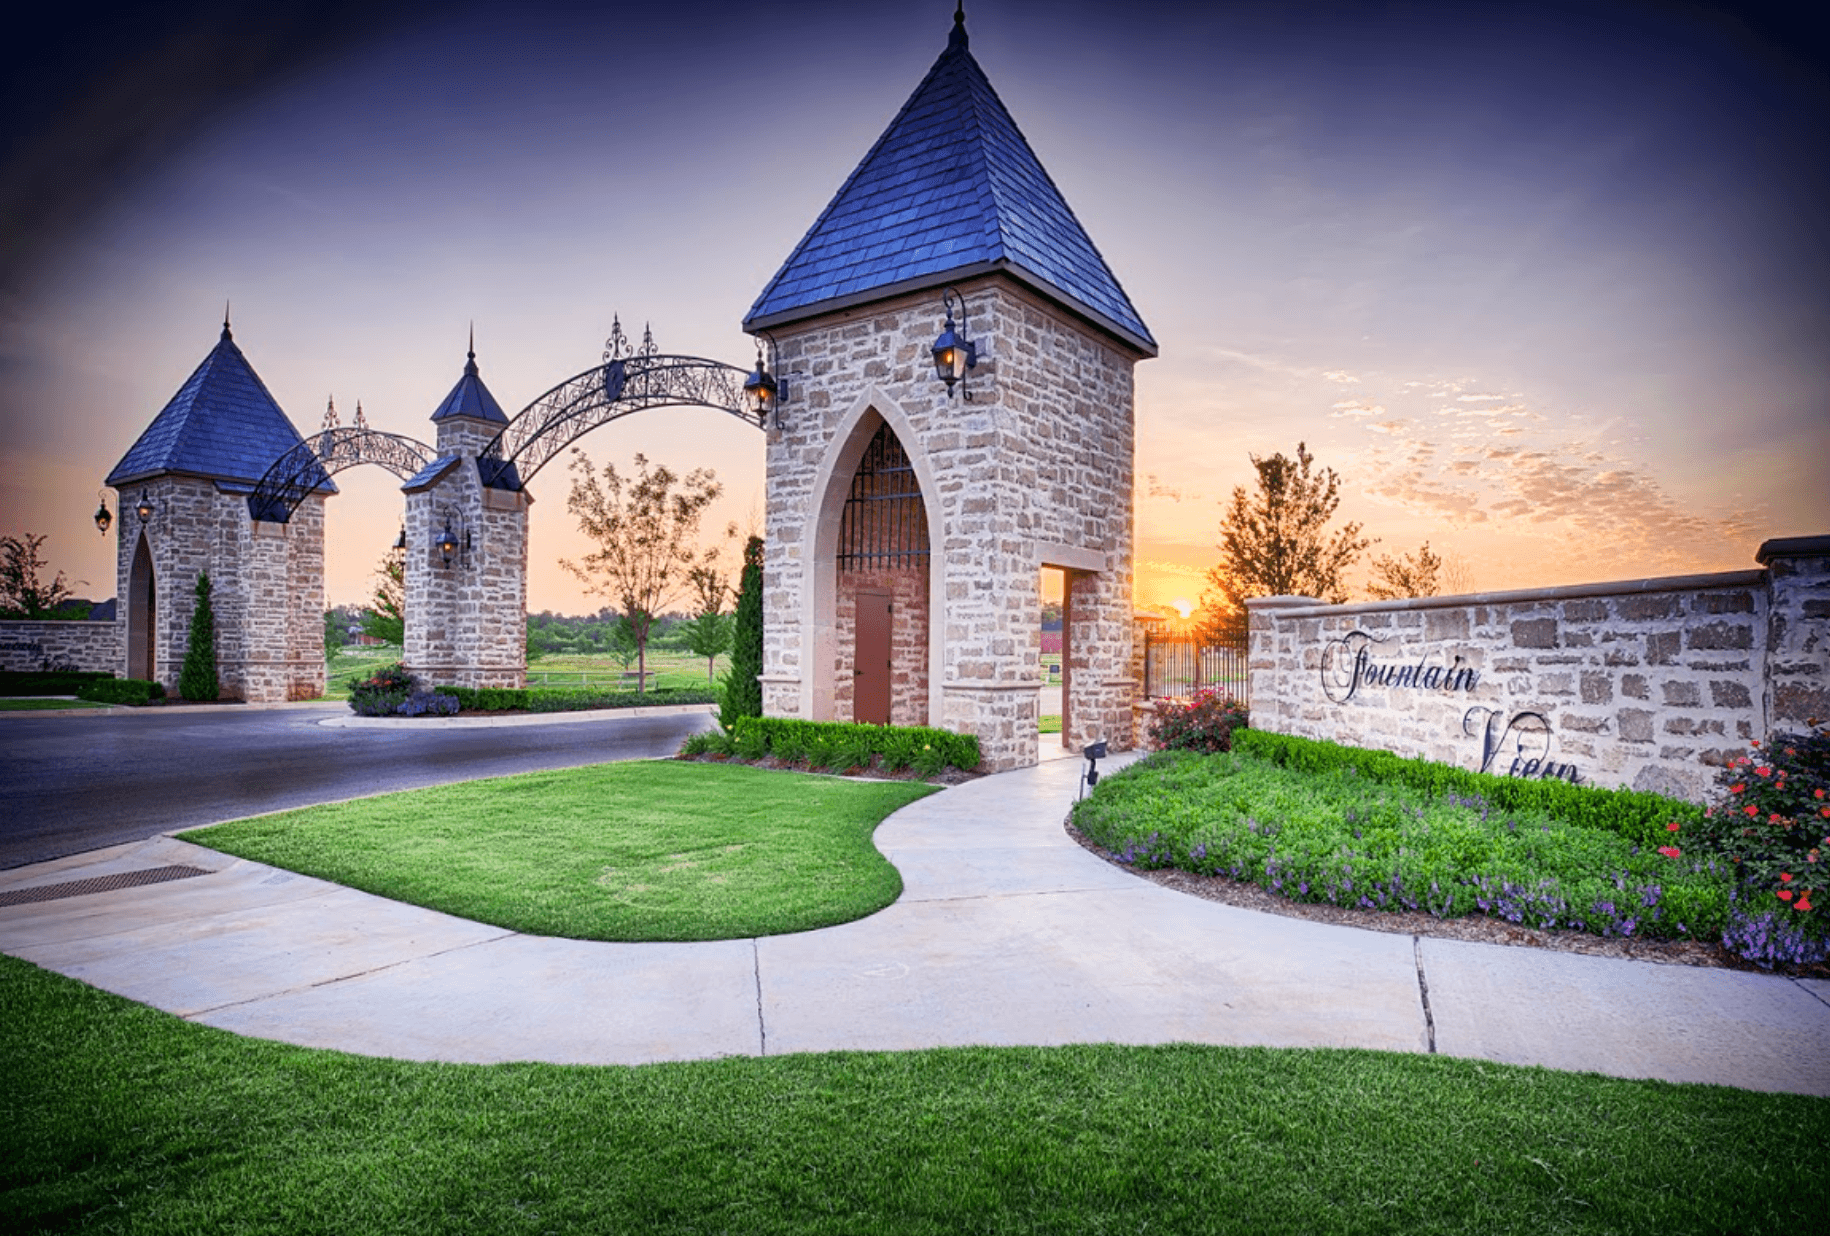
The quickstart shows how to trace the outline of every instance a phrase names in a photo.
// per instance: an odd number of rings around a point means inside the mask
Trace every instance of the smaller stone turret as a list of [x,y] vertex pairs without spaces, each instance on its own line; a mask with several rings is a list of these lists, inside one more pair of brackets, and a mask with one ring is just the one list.
[[463,375],[430,417],[437,428],[437,458],[406,484],[405,665],[429,684],[475,687],[518,687],[525,684],[527,511],[532,499],[522,491],[484,485],[478,458],[509,421],[479,373],[472,334]]

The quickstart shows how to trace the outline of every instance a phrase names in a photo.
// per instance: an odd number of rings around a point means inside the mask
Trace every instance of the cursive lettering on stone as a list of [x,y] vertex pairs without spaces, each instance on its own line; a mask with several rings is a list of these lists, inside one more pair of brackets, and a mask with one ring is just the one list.
[[1504,774],[1523,778],[1560,779],[1576,784],[1580,782],[1579,769],[1573,764],[1555,762],[1549,759],[1552,741],[1550,721],[1538,712],[1520,712],[1508,716],[1499,710],[1476,706],[1468,710],[1463,719],[1464,733],[1471,737],[1478,735],[1483,740],[1479,772],[1493,772],[1496,761],[1509,753],[1512,757]]
[[1320,675],[1324,693],[1333,703],[1344,703],[1353,698],[1362,684],[1386,687],[1404,687],[1449,693],[1474,690],[1479,681],[1479,672],[1457,655],[1450,664],[1433,664],[1436,653],[1432,651],[1413,663],[1378,663],[1371,658],[1370,646],[1384,641],[1360,629],[1324,645]]

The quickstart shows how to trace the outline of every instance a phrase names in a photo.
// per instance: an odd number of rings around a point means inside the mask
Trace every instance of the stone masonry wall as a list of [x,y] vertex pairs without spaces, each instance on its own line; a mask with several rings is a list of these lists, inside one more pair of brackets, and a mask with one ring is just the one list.
[[833,475],[819,493],[823,464],[876,424],[850,420],[862,404],[883,412],[925,477],[923,497],[938,527],[932,538],[929,723],[978,735],[988,768],[1022,767],[1037,759],[1035,654],[1040,620],[1039,567],[1050,565],[1080,569],[1076,693],[1087,696],[1079,714],[1118,750],[1130,746],[1132,545],[1133,353],[1017,284],[995,275],[960,284],[981,360],[967,380],[972,402],[946,398],[928,354],[943,317],[936,291],[899,297],[778,329],[779,371],[789,378],[790,399],[767,448],[764,706],[769,715],[837,717],[835,614],[820,614],[813,599],[832,563],[815,561],[818,513],[847,476]]
[[[405,569],[406,621],[404,659],[407,668],[430,684],[475,687],[519,687],[525,685],[525,647],[528,495],[482,487],[475,461],[476,452],[494,436],[488,423],[456,418],[438,425],[439,454],[460,456],[459,463],[433,484],[408,492],[405,519],[407,546]],[[467,531],[471,542],[447,565],[436,545],[448,522],[461,541]]]
[[[1769,664],[1783,664],[1780,699],[1813,701],[1830,683],[1830,559],[1817,559],[1815,566],[1461,597],[1331,606],[1304,597],[1251,600],[1250,699],[1254,727],[1517,775],[1550,776],[1700,799],[1720,767],[1785,716],[1768,701]],[[1774,612],[1790,616],[1782,656],[1773,658]]]
[[[308,496],[286,524],[256,523],[249,518],[244,489],[199,478],[169,474],[120,487],[117,526],[117,589],[122,615],[122,651],[113,671],[126,676],[131,566],[140,539],[144,536],[153,562],[155,596],[154,677],[175,695],[187,647],[198,575],[207,571],[211,580],[221,698],[271,702],[321,697],[326,683],[322,637],[323,585],[323,495]],[[142,523],[134,508],[143,491],[153,504],[153,518]]]
[[107,621],[61,621],[53,622],[11,621],[0,623],[0,671],[36,671],[50,667],[71,666],[83,671],[121,674],[125,656],[124,625],[120,620]]
[[920,726],[928,725],[928,695],[929,577],[926,568],[904,568],[891,570],[841,572],[839,582],[835,648],[839,654],[834,687],[835,711],[838,719],[853,720],[856,619],[856,595],[861,590],[877,590],[891,594],[891,725]]

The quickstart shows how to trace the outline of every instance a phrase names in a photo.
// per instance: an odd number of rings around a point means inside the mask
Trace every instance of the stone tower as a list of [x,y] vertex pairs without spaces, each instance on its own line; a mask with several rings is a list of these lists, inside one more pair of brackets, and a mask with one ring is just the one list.
[[[744,329],[773,339],[789,391],[767,447],[764,708],[766,715],[935,725],[978,735],[987,768],[1008,769],[1037,761],[1041,567],[1065,570],[1063,743],[1072,750],[1104,738],[1117,750],[1132,745],[1133,365],[1158,351],[1147,328],[970,54],[959,14],[944,53],[752,306]],[[958,329],[979,351],[960,396],[938,381],[931,356],[949,290],[964,301]]]
[[125,677],[156,679],[175,692],[185,654],[199,573],[210,574],[222,696],[262,703],[317,698],[325,689],[323,548],[324,498],[337,490],[328,479],[299,505],[288,524],[249,520],[248,496],[273,462],[302,439],[236,345],[226,319],[218,343],[113,469],[105,482],[117,491],[117,594],[126,635]]
[[478,456],[509,421],[481,378],[472,345],[461,378],[431,417],[437,429],[435,461],[405,483],[405,666],[430,684],[475,687],[519,687],[525,685],[525,637],[528,507],[533,499],[523,492],[484,484]]

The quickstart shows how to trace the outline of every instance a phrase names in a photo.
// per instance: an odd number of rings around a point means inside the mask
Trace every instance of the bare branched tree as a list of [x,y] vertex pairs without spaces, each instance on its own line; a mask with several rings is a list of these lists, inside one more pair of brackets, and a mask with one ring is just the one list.
[[40,556],[40,549],[47,536],[27,533],[20,537],[0,536],[0,612],[27,618],[47,617],[73,596],[63,573],[59,571],[48,582],[40,577],[49,564]]
[[579,563],[561,559],[561,566],[581,580],[589,589],[618,605],[636,643],[638,693],[645,686],[645,647],[657,615],[690,585],[689,572],[716,560],[716,549],[703,558],[697,551],[699,526],[705,510],[723,491],[712,470],[699,468],[681,478],[664,465],[653,465],[641,454],[634,455],[635,476],[626,480],[608,463],[600,475],[584,453],[575,449],[570,466],[574,476],[567,509],[578,519],[580,530],[599,547]]

